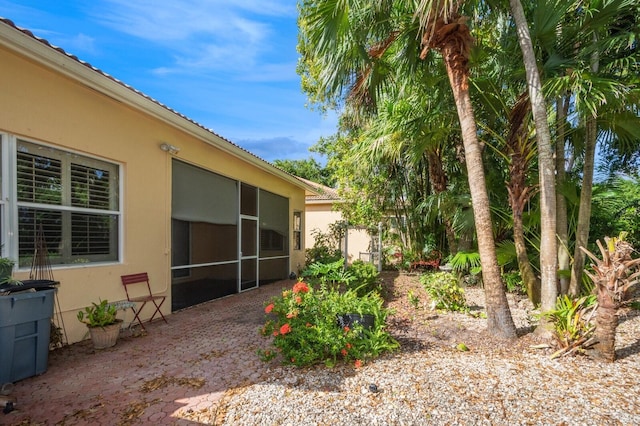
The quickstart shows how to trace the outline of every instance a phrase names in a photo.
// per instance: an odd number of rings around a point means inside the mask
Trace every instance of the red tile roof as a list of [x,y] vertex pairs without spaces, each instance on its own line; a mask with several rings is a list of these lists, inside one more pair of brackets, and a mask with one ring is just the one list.
[[310,186],[314,187],[318,194],[310,195],[306,195],[306,201],[341,201],[341,198],[338,193],[336,189],[327,186],[305,179],[298,177],[298,179]]

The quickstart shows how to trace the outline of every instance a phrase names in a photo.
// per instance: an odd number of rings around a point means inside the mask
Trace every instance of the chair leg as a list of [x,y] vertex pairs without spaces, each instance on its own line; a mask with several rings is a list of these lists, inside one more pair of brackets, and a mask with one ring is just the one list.
[[155,306],[156,307],[155,311],[149,321],[150,322],[153,320],[156,315],[156,314],[160,314],[161,318],[165,321],[164,322],[168,324],[167,320],[166,319],[162,313],[160,309],[166,299],[162,299],[160,303],[158,305],[155,300],[152,300],[152,302]]
[[132,323],[136,321],[137,320],[143,330],[146,332],[146,328],[144,327],[143,323],[140,318],[139,315],[146,303],[147,302],[143,302],[139,309],[137,311],[134,306],[131,308],[134,313],[134,318],[132,321]]

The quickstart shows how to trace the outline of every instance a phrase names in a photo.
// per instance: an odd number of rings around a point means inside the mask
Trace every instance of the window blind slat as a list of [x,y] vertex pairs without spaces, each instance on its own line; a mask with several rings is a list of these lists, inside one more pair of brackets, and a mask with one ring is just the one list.
[[61,164],[59,160],[23,152],[18,152],[17,157],[17,178],[18,200],[21,201],[60,205],[62,203]]

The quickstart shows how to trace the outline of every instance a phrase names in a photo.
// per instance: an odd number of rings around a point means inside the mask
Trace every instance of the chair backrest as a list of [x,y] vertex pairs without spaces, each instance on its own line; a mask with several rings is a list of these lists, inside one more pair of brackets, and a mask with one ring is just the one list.
[[131,298],[129,292],[129,286],[133,284],[146,283],[147,288],[148,292],[143,295],[148,296],[152,295],[148,275],[145,271],[142,273],[140,273],[125,275],[121,276],[122,284],[124,285],[128,300],[132,299]]

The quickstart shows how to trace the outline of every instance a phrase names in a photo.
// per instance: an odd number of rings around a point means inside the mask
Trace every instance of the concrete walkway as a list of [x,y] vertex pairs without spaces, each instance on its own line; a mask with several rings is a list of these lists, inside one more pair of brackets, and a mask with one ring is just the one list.
[[214,418],[225,392],[260,381],[267,373],[267,366],[261,362],[256,354],[257,349],[267,347],[267,342],[259,334],[258,330],[264,322],[264,302],[284,288],[293,286],[293,281],[281,281],[258,289],[205,303],[176,313],[167,317],[169,325],[161,321],[145,324],[148,334],[140,336],[122,336],[115,347],[103,350],[94,350],[89,340],[49,352],[48,371],[41,375],[16,382],[12,395],[17,398],[16,409],[8,414],[0,414],[0,425],[66,425],[199,424],[194,420],[200,417]]

